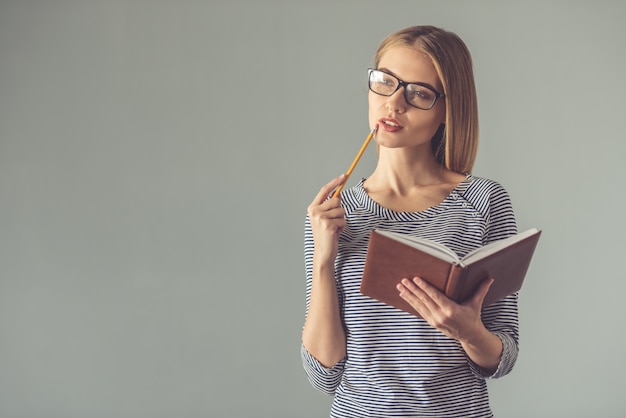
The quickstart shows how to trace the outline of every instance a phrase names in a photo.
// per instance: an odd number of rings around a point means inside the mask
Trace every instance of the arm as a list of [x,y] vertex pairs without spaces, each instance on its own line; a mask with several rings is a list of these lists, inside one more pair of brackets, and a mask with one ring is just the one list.
[[519,349],[518,343],[519,339],[518,307],[517,304],[518,294],[516,293],[492,304],[482,310],[482,321],[490,332],[499,337],[503,345],[502,354],[497,369],[493,372],[484,370],[472,363],[469,364],[477,375],[495,378],[501,377],[509,373],[513,368],[516,362]]
[[326,392],[331,392],[338,383],[342,370],[343,360],[346,355],[346,338],[340,308],[339,298],[336,286],[334,265],[337,254],[339,236],[345,225],[344,211],[338,198],[326,199],[330,192],[344,180],[344,176],[340,176],[323,186],[316,197],[308,208],[305,236],[305,262],[307,270],[307,291],[306,318],[302,334],[303,360],[309,379],[316,386]]
[[302,342],[307,351],[317,359],[325,367],[331,367],[344,358],[346,354],[346,337],[342,322],[334,273],[334,266],[327,263],[318,262],[314,256],[310,295],[307,314],[302,334]]
[[[482,303],[492,281],[486,280],[471,299],[463,304],[456,304],[423,280],[416,278],[412,280],[405,279],[398,287],[401,296],[411,304],[421,314],[424,319],[447,335],[458,340],[466,353],[473,371],[479,376],[500,377],[511,371],[516,360],[518,351],[518,326],[517,295],[512,295],[482,309]],[[517,229],[511,203],[508,194],[498,183],[489,183],[488,198],[475,206],[480,207],[486,224],[486,232],[483,244],[507,237],[516,233]]]
[[[502,377],[512,370],[516,362],[519,350],[519,327],[518,294],[515,293],[482,309],[482,321],[490,332],[498,337],[502,342],[503,347],[498,366],[494,373],[489,375],[486,371],[475,369],[476,373],[494,378]],[[485,244],[514,235],[518,232],[517,225],[510,196],[502,186],[496,183],[492,183],[489,195],[488,206],[485,211],[486,227]]]
[[481,310],[483,301],[493,280],[491,279],[485,281],[470,300],[462,304],[458,304],[446,297],[443,293],[420,278],[416,277],[412,280],[404,278],[398,287],[401,296],[415,308],[428,323],[446,335],[459,341],[470,360],[484,372],[491,374],[496,371],[500,362],[503,350],[503,344],[500,338],[488,330],[481,319]]

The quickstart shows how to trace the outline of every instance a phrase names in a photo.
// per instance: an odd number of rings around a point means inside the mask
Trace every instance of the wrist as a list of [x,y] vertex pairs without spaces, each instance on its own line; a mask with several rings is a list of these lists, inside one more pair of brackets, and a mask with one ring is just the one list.
[[313,277],[330,277],[335,278],[335,269],[334,260],[330,259],[324,259],[318,260],[314,258],[313,263]]
[[481,320],[480,323],[475,326],[470,330],[465,333],[459,338],[459,342],[464,346],[475,347],[479,347],[483,345],[485,341],[489,340],[491,336],[494,336],[484,325]]
[[500,338],[496,335],[492,333],[483,326],[478,330],[467,337],[460,341],[465,352],[472,361],[485,370],[490,371],[496,371],[502,355],[504,346]]

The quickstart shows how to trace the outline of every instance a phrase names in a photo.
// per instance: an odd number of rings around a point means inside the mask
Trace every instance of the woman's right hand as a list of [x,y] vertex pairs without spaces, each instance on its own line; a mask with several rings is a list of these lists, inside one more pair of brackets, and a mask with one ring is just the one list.
[[314,257],[318,262],[325,263],[333,263],[337,255],[339,236],[345,225],[345,211],[341,204],[340,197],[329,197],[330,193],[337,187],[345,181],[345,174],[342,174],[323,186],[309,206],[307,210],[309,216],[314,242]]

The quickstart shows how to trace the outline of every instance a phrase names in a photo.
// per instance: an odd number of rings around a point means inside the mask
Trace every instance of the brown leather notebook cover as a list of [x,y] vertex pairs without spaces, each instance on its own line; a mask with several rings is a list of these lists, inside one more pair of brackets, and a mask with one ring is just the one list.
[[363,294],[395,307],[419,316],[413,308],[400,297],[396,285],[404,278],[421,277],[440,290],[449,297],[458,302],[463,302],[472,296],[482,281],[490,277],[495,279],[482,306],[486,306],[508,295],[520,290],[541,234],[540,230],[533,229],[482,248],[481,250],[507,244],[490,255],[465,265],[462,260],[448,261],[386,235],[388,233],[376,230],[371,232],[360,291]]

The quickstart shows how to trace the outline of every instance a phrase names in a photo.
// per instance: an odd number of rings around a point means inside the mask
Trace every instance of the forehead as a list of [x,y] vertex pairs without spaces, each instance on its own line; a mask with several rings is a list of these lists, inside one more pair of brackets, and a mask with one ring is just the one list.
[[402,80],[409,82],[420,82],[427,83],[441,90],[442,86],[436,71],[431,59],[425,54],[414,47],[402,46],[395,46],[387,50],[381,57],[377,68],[388,70]]

